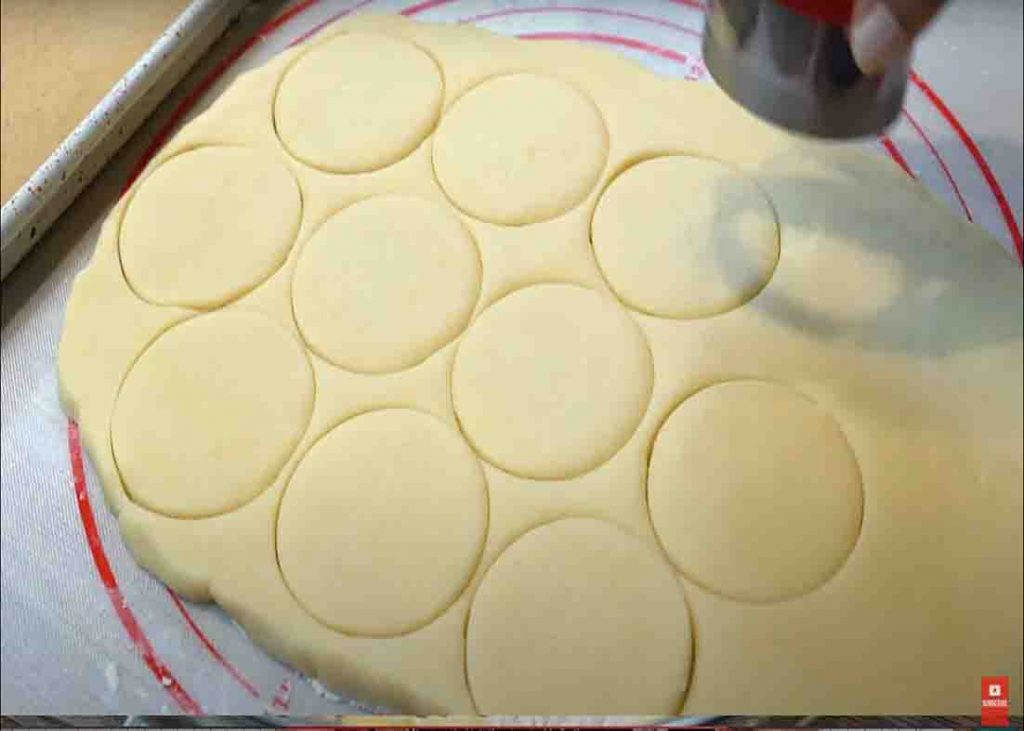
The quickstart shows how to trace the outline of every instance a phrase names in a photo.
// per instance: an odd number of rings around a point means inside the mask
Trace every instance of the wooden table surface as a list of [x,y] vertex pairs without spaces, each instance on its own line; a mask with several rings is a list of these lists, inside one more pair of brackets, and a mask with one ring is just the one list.
[[0,200],[7,201],[11,196],[189,3],[183,0],[0,0],[0,116],[2,120],[2,144],[0,148]]

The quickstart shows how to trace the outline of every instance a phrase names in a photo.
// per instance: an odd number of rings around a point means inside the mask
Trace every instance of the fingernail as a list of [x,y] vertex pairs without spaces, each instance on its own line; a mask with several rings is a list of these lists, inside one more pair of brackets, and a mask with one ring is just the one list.
[[883,72],[890,62],[904,55],[909,51],[911,38],[890,10],[885,2],[876,2],[869,10],[858,18],[851,29],[851,50],[855,61],[864,74],[871,75]]

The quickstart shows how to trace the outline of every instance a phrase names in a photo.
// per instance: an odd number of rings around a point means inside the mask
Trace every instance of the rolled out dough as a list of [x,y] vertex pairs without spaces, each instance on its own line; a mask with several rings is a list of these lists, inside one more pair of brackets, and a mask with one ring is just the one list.
[[468,213],[481,219],[506,224],[524,224],[551,218],[579,203],[595,184],[606,159],[607,133],[600,115],[583,93],[558,79],[530,74],[514,74],[487,80],[458,99],[441,122],[433,148],[434,163],[438,180],[454,203]]
[[649,507],[654,528],[671,561],[690,579],[726,596],[749,601],[780,600],[809,591],[827,580],[847,558],[857,538],[863,513],[861,481],[854,455],[837,424],[809,399],[780,385],[754,381],[733,381],[713,385],[687,398],[664,422],[654,443],[647,482]]
[[60,350],[60,385],[129,547],[141,564],[189,599],[219,602],[269,652],[342,693],[418,713],[977,714],[979,677],[1009,675],[1012,713],[1020,713],[1024,559],[1020,536],[1024,474],[1024,352],[1021,269],[979,228],[961,220],[893,165],[879,158],[785,136],[742,113],[713,88],[661,79],[613,55],[571,44],[518,42],[470,28],[424,25],[390,17],[353,16],[239,79],[169,142],[110,215],[91,264],[75,282]]
[[756,294],[767,282],[778,260],[778,229],[771,203],[753,180],[719,161],[681,155],[660,157],[641,162],[614,179],[595,210],[591,232],[595,256],[611,288],[629,307],[658,316],[687,318],[714,315],[740,305]]
[[380,196],[349,206],[324,223],[308,242],[297,265],[291,290],[296,321],[310,347],[331,362],[362,373],[400,370],[417,364],[462,331],[473,311],[480,289],[480,262],[473,239],[455,215],[432,202],[409,196]]
[[592,291],[569,285],[548,284],[530,287],[512,294],[485,311],[459,346],[452,371],[452,395],[455,411],[466,435],[484,457],[509,472],[550,479],[571,477],[592,469],[616,452],[636,428],[649,400],[653,378],[650,355],[640,330],[624,311]]
[[261,492],[285,463],[308,425],[314,398],[313,374],[307,356],[293,335],[268,317],[246,312],[220,312],[191,319],[159,335],[153,344],[142,353],[122,385],[111,420],[111,444],[126,491],[140,504],[165,515],[188,518],[209,516],[237,508]]
[[[204,308],[218,307],[258,285],[284,262],[297,234],[301,213],[301,200],[298,186],[285,164],[271,156],[239,147],[207,147],[185,152],[165,164],[132,197],[123,220],[119,254],[126,279],[138,296],[156,304]],[[234,242],[245,242],[244,248]]]
[[689,615],[680,583],[658,555],[616,526],[597,520],[567,519],[534,528],[504,552],[485,574],[474,599],[466,631],[468,681],[482,714],[562,714],[566,708],[586,709],[594,715],[618,715],[641,712],[671,715],[679,708],[689,675],[691,655]]
[[438,119],[443,91],[443,78],[431,57],[413,45],[375,34],[346,34],[337,37],[302,55],[286,73],[278,87],[274,103],[275,126],[282,143],[293,156],[307,164],[330,172],[347,173],[371,171],[391,164],[411,152],[430,131]]
[[[487,513],[486,490],[482,471],[471,451],[453,429],[431,416],[410,410],[386,409],[357,416],[335,428],[313,446],[299,464],[282,501],[278,521],[277,550],[282,572],[296,598],[324,623],[347,633],[376,635],[401,634],[431,621],[458,596],[468,581],[482,549]],[[338,589],[325,591],[325,576]]]

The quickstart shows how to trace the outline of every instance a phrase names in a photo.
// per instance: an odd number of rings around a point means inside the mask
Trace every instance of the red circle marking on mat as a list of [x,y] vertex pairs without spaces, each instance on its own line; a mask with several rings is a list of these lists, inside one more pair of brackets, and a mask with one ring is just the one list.
[[955,195],[968,220],[973,221],[972,213],[965,200],[949,168],[931,140],[925,133],[923,129],[913,116],[905,109],[901,112],[908,122],[921,138],[933,156],[937,161],[945,177],[950,184]]
[[456,0],[424,0],[420,2],[401,10],[399,14],[406,16],[414,16],[422,12],[438,7],[443,6],[455,1]]
[[254,698],[259,699],[260,695],[259,691],[219,650],[198,625],[177,594],[171,589],[165,585],[164,587],[172,602],[181,614],[191,630],[211,655],[222,667],[234,679]]
[[[426,11],[450,4],[458,0],[424,0],[404,9],[399,13],[406,16],[414,16]],[[700,0],[667,0],[669,3],[703,11],[703,6]]]
[[299,44],[315,35],[324,28],[338,20],[376,1],[377,0],[359,0],[355,4],[336,13],[307,30],[289,42],[287,47],[290,48]]
[[911,177],[916,179],[916,177],[906,160],[893,141],[888,135],[884,135],[879,138],[879,142],[895,162]]
[[533,40],[558,40],[591,41],[620,46],[642,51],[679,63],[685,64],[689,63],[689,58],[686,54],[637,40],[620,36],[593,32],[559,31],[538,32],[519,34],[518,38]]
[[702,37],[702,31],[670,21],[623,10],[566,5],[537,8],[525,7],[504,9],[461,18],[457,21],[459,24],[474,23],[507,16],[536,14],[541,11],[546,14],[563,13],[595,15],[634,20],[671,29],[698,38]]
[[100,537],[88,494],[78,427],[74,421],[68,420],[67,438],[76,503],[89,550],[98,574],[113,607],[131,642],[154,677],[184,712],[188,714],[203,714],[202,708],[181,685],[166,664],[161,661],[122,593],[116,577],[111,567]]
[[958,136],[970,154],[986,182],[996,201],[1012,239],[1019,258],[1024,264],[1024,241],[1022,237],[1021,229],[1014,216],[1004,192],[982,153],[973,139],[956,116],[937,93],[917,74],[917,73],[912,71],[910,76],[912,83],[921,90]]

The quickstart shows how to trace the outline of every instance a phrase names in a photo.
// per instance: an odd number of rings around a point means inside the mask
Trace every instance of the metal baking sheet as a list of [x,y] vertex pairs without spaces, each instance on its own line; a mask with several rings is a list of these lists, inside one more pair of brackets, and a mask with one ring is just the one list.
[[194,0],[79,124],[0,210],[0,279],[4,278],[132,133],[238,15],[248,0]]
[[[88,262],[102,216],[110,204],[110,196],[88,210],[85,201],[51,233],[61,244],[43,243],[4,284],[0,461],[2,469],[2,704],[4,713],[129,714],[223,713],[252,715],[286,713],[308,716],[360,714],[370,709],[331,693],[267,656],[219,608],[183,602],[135,565],[122,543],[90,464],[82,462],[75,433],[58,406],[54,360],[71,279]],[[1022,1],[953,2],[919,50],[905,114],[887,138],[869,145],[878,154],[892,156],[956,210],[986,227],[1010,251],[1020,247],[1022,182]],[[706,79],[700,56],[701,13],[696,0],[480,2],[476,0],[303,0],[256,34],[244,52],[220,70],[206,66],[189,82],[206,90],[185,114],[193,114],[213,99],[229,80],[345,13],[387,9],[431,21],[472,22],[499,32],[543,39],[566,38],[603,45],[639,60],[660,74]],[[104,186],[120,187],[144,151],[138,145],[103,176]],[[179,101],[171,101],[157,115],[172,118]],[[146,134],[157,136],[163,131],[154,125]]]

